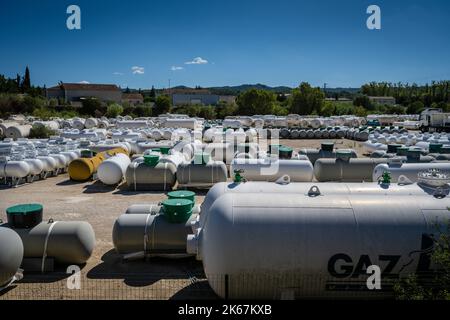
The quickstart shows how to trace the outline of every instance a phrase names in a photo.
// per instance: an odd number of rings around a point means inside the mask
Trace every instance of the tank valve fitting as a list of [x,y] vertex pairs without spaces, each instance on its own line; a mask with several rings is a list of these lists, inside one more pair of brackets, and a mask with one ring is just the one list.
[[246,182],[246,179],[240,175],[245,172],[243,171],[245,170],[234,170],[234,182],[237,183]]
[[385,171],[379,179],[378,182],[382,184],[390,184],[391,182],[391,175],[389,171]]

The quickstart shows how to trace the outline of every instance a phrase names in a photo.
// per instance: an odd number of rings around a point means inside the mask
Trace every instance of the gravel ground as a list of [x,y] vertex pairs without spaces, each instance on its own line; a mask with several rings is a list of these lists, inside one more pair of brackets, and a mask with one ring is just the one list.
[[[123,262],[113,249],[111,234],[114,222],[131,204],[158,202],[165,198],[165,194],[156,192],[132,192],[122,185],[117,188],[104,186],[99,182],[74,183],[69,180],[68,174],[58,176],[13,188],[0,188],[0,219],[6,220],[5,210],[10,206],[23,203],[41,203],[44,207],[44,219],[71,221],[88,221],[94,228],[97,242],[93,255],[82,269],[82,290],[67,290],[65,269],[60,268],[54,274],[25,274],[25,278],[15,286],[0,294],[0,299],[143,299],[216,298],[204,278],[201,263],[192,258],[179,260],[151,259],[146,261]],[[294,147],[296,151],[300,148],[319,147],[321,140],[279,140],[282,144]],[[336,148],[354,148],[362,157],[362,143],[346,140],[337,140]],[[197,203],[203,202],[205,192],[197,195]]]

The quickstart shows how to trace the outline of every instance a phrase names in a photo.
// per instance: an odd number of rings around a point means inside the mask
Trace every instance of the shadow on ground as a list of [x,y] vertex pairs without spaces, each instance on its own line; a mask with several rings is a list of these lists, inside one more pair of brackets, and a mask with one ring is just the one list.
[[161,280],[172,280],[205,279],[202,264],[193,257],[178,259],[157,258],[157,257],[147,259],[128,261],[123,260],[121,256],[114,251],[116,250],[110,250],[102,256],[102,262],[90,270],[86,276],[90,279],[123,279],[124,283],[130,286],[139,287],[151,285]]

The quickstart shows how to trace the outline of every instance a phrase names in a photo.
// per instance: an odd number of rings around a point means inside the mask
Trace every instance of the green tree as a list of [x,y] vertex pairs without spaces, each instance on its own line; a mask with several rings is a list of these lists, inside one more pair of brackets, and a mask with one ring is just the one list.
[[171,106],[171,104],[170,97],[166,95],[161,95],[156,98],[154,111],[155,115],[156,116],[160,116],[158,115],[166,113],[170,112]]
[[353,101],[353,105],[357,107],[362,107],[368,110],[373,110],[374,108],[374,106],[368,96],[364,95],[359,95],[355,97]]
[[84,99],[82,102],[82,106],[80,109],[80,114],[90,116],[94,116],[96,110],[100,110],[102,108],[102,104],[101,103],[98,99],[94,98],[87,98],[89,99]]
[[138,117],[151,117],[152,115],[152,105],[150,104],[142,104],[135,107],[134,114]]
[[289,114],[289,110],[285,107],[284,107],[279,104],[274,104],[272,111],[273,114],[277,116],[287,116]]
[[152,100],[155,101],[156,95],[156,91],[153,85],[150,91],[150,96],[149,94],[150,98],[154,99]]
[[290,109],[291,113],[302,115],[309,115],[313,113],[319,113],[321,110],[325,99],[325,95],[320,88],[313,88],[309,83],[303,82],[298,88],[294,89],[290,101]]
[[323,105],[321,110],[319,114],[322,116],[329,117],[335,114],[336,109],[333,103],[329,101],[326,101]]
[[425,107],[424,103],[420,101],[416,101],[408,105],[407,110],[406,112],[409,114],[417,114],[421,112]]
[[216,118],[217,114],[216,115],[215,107],[211,106],[202,106],[200,110],[199,116],[203,118],[208,120],[212,120]]
[[111,118],[115,118],[123,113],[124,110],[122,106],[116,103],[112,104],[107,107],[106,116]]
[[25,72],[25,73],[22,84],[22,91],[23,93],[27,93],[31,87],[31,83],[29,67],[27,65]]
[[445,227],[436,223],[435,225],[437,235],[433,240],[434,242],[433,249],[431,253],[431,260],[435,266],[435,271],[424,274],[419,274],[400,279],[394,286],[394,291],[398,300],[450,300],[450,221],[448,221]]
[[220,103],[216,106],[217,118],[222,119],[223,119],[228,116],[232,116],[236,115],[238,110],[238,106],[234,103],[229,103],[223,102],[221,103]]
[[276,95],[273,93],[268,91],[256,89],[251,89],[242,93],[238,96],[236,101],[238,106],[238,114],[243,115],[268,114],[272,113],[273,109],[276,99]]

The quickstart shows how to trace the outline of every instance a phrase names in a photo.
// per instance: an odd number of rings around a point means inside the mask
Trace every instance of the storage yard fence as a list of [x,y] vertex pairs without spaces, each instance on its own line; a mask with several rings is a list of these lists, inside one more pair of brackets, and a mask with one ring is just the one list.
[[[267,274],[261,282],[261,275],[219,276],[209,276],[207,280],[206,275],[168,274],[96,274],[91,278],[81,277],[80,279],[74,278],[65,273],[51,273],[53,274],[34,275],[25,278],[0,291],[0,300],[171,300],[213,300],[221,298],[213,291],[212,286],[226,299],[233,299],[233,296],[246,297],[256,299],[260,296],[266,296],[270,291],[274,300],[289,300],[303,298],[335,298],[341,296],[345,298],[395,298],[394,285],[400,282],[395,277],[382,279],[380,288],[369,289],[368,284],[369,274],[356,278],[330,278],[324,275],[317,274],[310,276],[303,275],[295,278],[281,275],[276,276]],[[419,278],[419,284],[425,287],[433,287],[437,278],[433,275]],[[273,290],[279,284],[279,289]],[[302,294],[298,295],[299,290]]]

